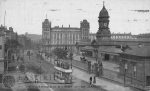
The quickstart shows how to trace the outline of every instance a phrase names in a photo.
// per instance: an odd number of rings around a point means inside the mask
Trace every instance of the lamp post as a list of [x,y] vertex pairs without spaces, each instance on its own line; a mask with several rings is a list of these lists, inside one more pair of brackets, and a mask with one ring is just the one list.
[[[136,77],[136,73],[137,69],[135,64],[134,63],[133,69],[134,79]],[[134,84],[135,84],[135,83],[134,82]]]
[[133,69],[134,73],[134,77],[136,77],[136,65],[134,65]]
[[95,51],[95,55],[96,63],[99,63],[97,62],[98,56],[98,51],[96,47],[94,50]]
[[71,63],[71,70],[72,68],[72,62],[73,58],[72,47],[71,49],[70,57]]
[[7,51],[7,55],[6,59],[7,63],[6,71],[8,72],[8,60],[9,60],[8,56],[9,52],[11,49],[10,47]]
[[125,67],[124,70],[124,87],[126,84],[126,71],[128,67],[126,62],[124,66]]

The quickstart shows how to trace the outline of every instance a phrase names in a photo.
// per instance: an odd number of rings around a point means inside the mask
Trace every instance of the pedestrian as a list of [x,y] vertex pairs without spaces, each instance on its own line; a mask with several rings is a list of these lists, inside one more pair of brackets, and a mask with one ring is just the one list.
[[96,84],[96,76],[94,76],[93,79],[93,84]]
[[56,77],[54,72],[54,79],[55,81],[55,77]]
[[92,84],[92,77],[90,77],[90,87]]

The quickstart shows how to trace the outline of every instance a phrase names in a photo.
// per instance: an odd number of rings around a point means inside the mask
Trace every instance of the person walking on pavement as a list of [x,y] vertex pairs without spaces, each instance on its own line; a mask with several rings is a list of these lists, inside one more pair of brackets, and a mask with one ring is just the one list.
[[93,79],[93,84],[96,84],[96,76],[94,76]]
[[90,87],[92,84],[92,77],[90,77],[89,81],[90,79]]

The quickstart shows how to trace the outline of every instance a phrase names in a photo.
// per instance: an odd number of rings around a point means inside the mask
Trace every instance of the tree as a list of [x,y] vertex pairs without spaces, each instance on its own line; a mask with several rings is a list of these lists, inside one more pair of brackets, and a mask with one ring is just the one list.
[[72,51],[69,55],[69,57],[72,61],[73,57],[73,55]]
[[[12,55],[14,52],[19,53],[17,49],[18,47],[22,47],[22,46],[17,40],[11,39],[7,39],[5,43],[5,49],[4,50],[6,54],[4,55],[6,55],[6,59],[9,59],[9,63],[10,62],[12,61],[10,60],[13,56]],[[13,60],[13,59],[12,58],[12,60]]]
[[17,47],[22,47],[22,46],[17,40],[11,39],[7,39],[5,45],[5,51],[6,53],[9,48],[16,50],[14,49],[17,49]]
[[66,58],[67,54],[67,50],[65,50],[61,48],[57,48],[53,50],[54,55],[58,57],[56,58],[62,59]]

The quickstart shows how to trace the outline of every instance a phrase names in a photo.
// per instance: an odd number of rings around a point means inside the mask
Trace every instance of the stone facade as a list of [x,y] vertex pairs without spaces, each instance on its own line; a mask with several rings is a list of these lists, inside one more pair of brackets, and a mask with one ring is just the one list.
[[63,24],[62,27],[57,26],[52,28],[51,26],[51,22],[47,19],[45,19],[45,20],[42,24],[42,35],[43,47],[42,47],[43,49],[41,50],[48,52],[49,52],[55,48],[57,47],[62,48],[72,49],[72,47],[74,47],[77,42],[82,41],[87,41],[89,37],[89,24],[87,20],[84,20],[80,22],[80,28],[70,27],[70,24],[69,27],[63,27]]
[[[121,40],[123,39],[126,40],[124,39],[129,40],[134,40],[138,38],[130,33],[112,33],[111,36],[111,40]],[[91,33],[89,34],[89,38],[92,42],[92,40],[96,39],[96,33]]]
[[149,73],[150,68],[150,64],[149,59],[150,61],[150,54],[149,56],[150,51],[150,47],[148,46],[134,46],[132,47],[131,47],[120,54],[120,76],[121,76],[123,80],[124,78],[125,85],[130,85],[144,89],[149,89],[148,86],[150,86],[150,71]]
[[12,26],[11,28],[10,26],[8,30],[7,27],[1,25],[0,28],[0,35],[2,35],[6,38],[4,39],[12,39],[17,40],[18,35],[15,31],[14,33]]

